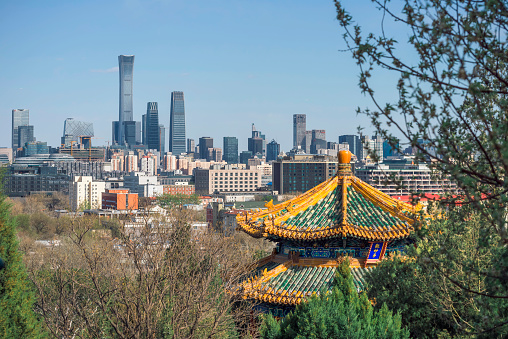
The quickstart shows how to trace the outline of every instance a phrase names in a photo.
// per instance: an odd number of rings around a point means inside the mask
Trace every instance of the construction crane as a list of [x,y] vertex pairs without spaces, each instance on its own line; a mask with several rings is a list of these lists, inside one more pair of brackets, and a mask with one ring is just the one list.
[[79,137],[83,139],[88,139],[88,143],[89,147],[88,146],[89,154],[89,162],[91,162],[91,150],[92,148],[91,139],[105,139],[101,137],[84,136]]
[[70,153],[72,157],[73,155],[73,144],[76,143],[77,143],[77,141],[71,140],[70,143],[70,150],[71,148]]

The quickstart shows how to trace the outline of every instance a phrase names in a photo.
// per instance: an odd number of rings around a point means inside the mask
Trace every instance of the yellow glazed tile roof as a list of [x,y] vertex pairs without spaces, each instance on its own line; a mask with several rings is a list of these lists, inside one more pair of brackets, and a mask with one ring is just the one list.
[[307,241],[339,237],[353,237],[375,241],[385,241],[393,239],[408,237],[412,229],[419,207],[398,201],[370,186],[352,175],[349,163],[339,163],[339,171],[335,176],[301,195],[295,198],[277,205],[267,204],[267,208],[248,213],[238,214],[237,223],[242,230],[254,237],[266,237]]

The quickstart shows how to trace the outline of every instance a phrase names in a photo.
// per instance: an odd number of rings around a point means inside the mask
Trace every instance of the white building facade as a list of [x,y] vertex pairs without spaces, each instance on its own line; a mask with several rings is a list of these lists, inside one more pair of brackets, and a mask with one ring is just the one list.
[[101,208],[102,202],[102,193],[104,193],[106,188],[106,183],[102,181],[93,181],[92,176],[75,176],[69,185],[69,194],[70,204],[73,211],[83,208],[84,209],[97,209]]

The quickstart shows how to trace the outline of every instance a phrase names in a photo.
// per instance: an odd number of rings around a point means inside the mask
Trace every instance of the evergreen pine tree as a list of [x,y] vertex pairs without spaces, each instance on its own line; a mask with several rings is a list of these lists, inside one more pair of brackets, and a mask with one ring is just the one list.
[[409,331],[401,326],[401,316],[392,314],[385,305],[375,313],[365,293],[358,293],[354,285],[348,261],[344,261],[339,267],[335,286],[331,293],[322,293],[297,306],[295,310],[279,323],[270,315],[266,317],[261,327],[261,336],[266,339],[293,338],[397,338],[409,338]]
[[0,257],[4,262],[4,268],[0,270],[0,338],[41,338],[45,336],[40,323],[33,309],[34,295],[31,289],[25,268],[22,262],[22,256],[18,249],[18,242],[16,236],[16,229],[14,221],[10,214],[10,205],[5,201],[5,197],[0,192]]

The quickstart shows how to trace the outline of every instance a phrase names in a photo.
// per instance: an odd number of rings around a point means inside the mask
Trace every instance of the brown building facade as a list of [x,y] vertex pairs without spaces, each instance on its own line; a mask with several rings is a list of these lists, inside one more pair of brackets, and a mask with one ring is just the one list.
[[178,194],[182,194],[190,196],[191,195],[195,194],[195,186],[193,185],[181,185],[175,184],[177,185],[163,185],[163,193],[173,195]]
[[125,189],[106,189],[106,193],[102,193],[102,209],[127,210],[138,210],[138,193],[129,193],[129,190]]

